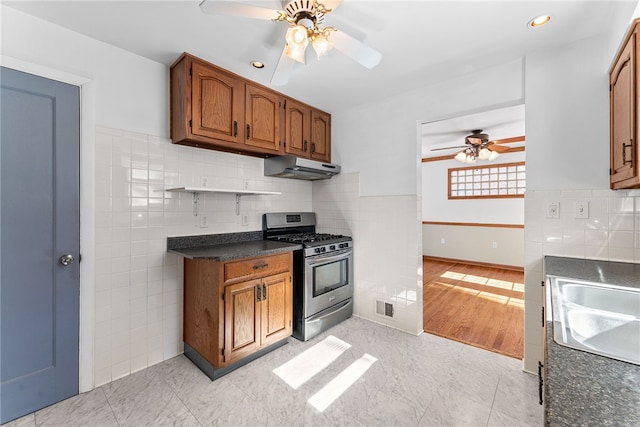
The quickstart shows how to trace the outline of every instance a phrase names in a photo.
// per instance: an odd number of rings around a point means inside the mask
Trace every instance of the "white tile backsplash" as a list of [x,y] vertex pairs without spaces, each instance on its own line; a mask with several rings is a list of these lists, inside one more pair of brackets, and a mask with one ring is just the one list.
[[[417,304],[422,304],[422,254],[419,216],[417,211],[419,204],[416,196],[393,196],[359,197],[359,173],[343,173],[329,180],[315,182],[313,188],[313,210],[317,213],[319,231],[350,235],[354,241],[355,286],[354,295],[354,314],[363,318],[414,334],[422,332],[422,316]],[[377,299],[395,303],[395,316],[391,319],[375,315],[375,303]]]
[[[169,140],[155,136],[97,126],[96,130],[95,191],[96,227],[95,231],[96,273],[94,383],[98,386],[172,357],[182,352],[182,260],[166,251],[166,236],[238,232],[261,230],[261,213],[272,211],[312,211],[312,186],[310,182],[263,177],[263,159],[170,144]],[[166,193],[163,188],[174,186],[200,186],[204,175],[210,187],[241,189],[246,185],[250,189],[283,192],[278,196],[243,196],[240,201],[240,215],[236,215],[235,194],[200,194],[199,214],[208,216],[208,228],[199,228],[199,218],[193,216],[193,196],[189,193]],[[242,225],[242,215],[247,215],[249,224]]]

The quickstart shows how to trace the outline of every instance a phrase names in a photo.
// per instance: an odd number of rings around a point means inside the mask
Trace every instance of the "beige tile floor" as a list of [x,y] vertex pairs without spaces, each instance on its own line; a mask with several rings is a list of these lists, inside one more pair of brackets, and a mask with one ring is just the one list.
[[[305,344],[292,338],[289,344],[213,382],[182,355],[13,421],[5,426],[137,426],[420,426],[540,426],[543,422],[543,411],[537,400],[537,377],[521,372],[521,361],[427,334],[417,337],[358,318],[353,317]],[[340,357],[295,391],[271,371],[318,342],[328,335],[332,335],[352,345]],[[366,352],[378,360],[322,413],[316,410],[307,400]]]

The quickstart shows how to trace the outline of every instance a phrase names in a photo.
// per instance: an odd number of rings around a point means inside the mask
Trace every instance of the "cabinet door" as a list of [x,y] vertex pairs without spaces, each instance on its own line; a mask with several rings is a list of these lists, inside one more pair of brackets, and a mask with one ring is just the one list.
[[243,83],[237,79],[195,62],[192,66],[192,134],[218,139],[225,142],[236,143],[241,141],[241,128],[243,124],[240,116],[242,112]]
[[254,87],[246,84],[245,111],[246,128],[245,131],[245,144],[249,146],[256,147],[277,152],[280,150],[281,130],[280,124],[283,112],[283,98],[277,94]]
[[262,345],[265,346],[290,336],[292,331],[292,286],[290,278],[290,273],[283,273],[267,277],[262,280],[263,292],[261,306],[261,337]]
[[636,33],[632,35],[624,48],[610,75],[610,116],[611,124],[610,128],[611,172],[611,183],[613,187],[616,182],[622,181],[636,176],[636,167],[637,163],[635,147],[637,143],[635,139],[636,114],[635,99],[636,88],[635,73],[635,57]]
[[224,344],[224,365],[228,364],[252,353],[259,348],[261,339],[260,332],[260,302],[257,298],[262,298],[262,286],[260,278],[231,285],[224,286],[224,313],[225,322],[224,329],[225,333]]
[[312,110],[311,117],[312,122],[311,133],[311,147],[310,158],[321,161],[327,162],[331,162],[331,155],[330,151],[331,147],[331,134],[330,115],[316,110]]
[[301,157],[308,157],[310,150],[309,144],[311,123],[310,125],[310,109],[302,104],[288,98],[286,102],[285,123],[285,152],[294,155]]

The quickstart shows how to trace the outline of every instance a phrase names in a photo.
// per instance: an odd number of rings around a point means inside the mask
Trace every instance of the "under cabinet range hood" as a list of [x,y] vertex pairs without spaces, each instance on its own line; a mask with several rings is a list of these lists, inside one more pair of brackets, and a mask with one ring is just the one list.
[[264,175],[267,176],[307,180],[315,180],[328,179],[340,172],[341,167],[335,164],[327,163],[301,158],[291,155],[271,157],[264,160]]

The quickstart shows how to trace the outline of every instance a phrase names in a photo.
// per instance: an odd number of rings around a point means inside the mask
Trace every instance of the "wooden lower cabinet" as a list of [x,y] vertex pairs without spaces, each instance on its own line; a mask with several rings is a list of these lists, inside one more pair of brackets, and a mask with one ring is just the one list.
[[291,289],[289,277],[289,273],[282,273],[257,280],[253,280],[225,286],[225,323],[224,360],[225,364],[230,363],[245,357],[262,347],[267,346],[291,335]]
[[292,331],[292,252],[252,258],[228,262],[197,259],[185,259],[184,272],[184,342],[215,368],[222,368],[246,358],[259,351],[290,336]]

